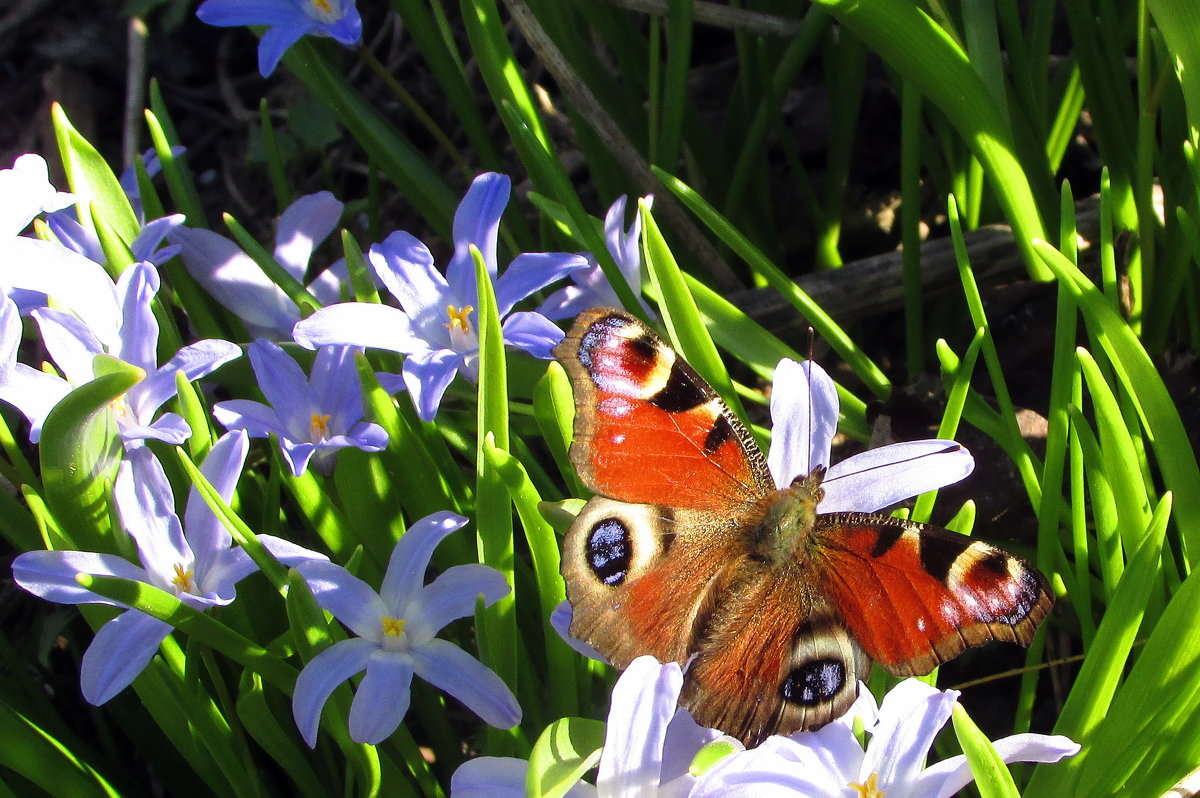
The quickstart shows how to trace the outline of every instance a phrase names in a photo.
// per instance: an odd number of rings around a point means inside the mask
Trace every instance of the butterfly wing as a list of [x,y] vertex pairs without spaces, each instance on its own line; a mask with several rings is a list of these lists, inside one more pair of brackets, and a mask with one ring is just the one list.
[[597,494],[575,520],[564,542],[562,569],[573,611],[571,634],[593,645],[619,668],[640,654],[652,654],[662,661],[687,662],[728,579],[731,567],[744,553],[738,538],[741,522],[774,487],[766,463],[749,433],[707,383],[660,338],[636,318],[618,310],[600,308],[582,313],[555,352],[573,381],[576,411],[571,457],[584,483]]
[[685,675],[679,703],[689,709],[697,723],[719,729],[742,740],[750,748],[772,735],[817,729],[846,713],[857,697],[859,681],[868,678],[871,662],[842,622],[835,608],[798,573],[770,568],[750,558],[743,560],[716,610],[712,614],[695,657]]
[[819,554],[814,560],[817,580],[860,646],[889,672],[898,676],[923,675],[967,649],[994,640],[1005,640],[1028,646],[1038,626],[1055,601],[1044,576],[1027,562],[980,541],[931,526],[880,515],[839,513],[819,516],[814,533]]
[[747,430],[709,385],[658,336],[636,318],[616,309],[595,308],[580,315],[569,333],[553,352],[573,379],[576,413],[571,457],[583,482],[596,493],[630,503],[666,503],[679,507],[728,513],[748,506],[775,489],[766,462]]

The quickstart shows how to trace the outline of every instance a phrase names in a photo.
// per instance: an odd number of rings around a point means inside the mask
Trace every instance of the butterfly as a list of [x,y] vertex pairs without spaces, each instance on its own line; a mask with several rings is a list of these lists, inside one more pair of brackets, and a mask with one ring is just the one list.
[[576,412],[570,457],[584,485],[596,494],[582,509],[565,536],[561,568],[573,613],[570,634],[592,645],[620,669],[642,654],[687,665],[679,701],[699,724],[721,730],[754,747],[772,734],[816,729],[847,712],[874,661],[895,676],[923,675],[970,647],[1001,639],[1027,645],[1054,602],[1046,580],[1032,565],[992,546],[935,527],[877,514],[846,512],[820,514],[822,467],[777,490],[759,445],[708,383],[638,318],[613,308],[594,308],[581,314],[554,353],[572,379]]

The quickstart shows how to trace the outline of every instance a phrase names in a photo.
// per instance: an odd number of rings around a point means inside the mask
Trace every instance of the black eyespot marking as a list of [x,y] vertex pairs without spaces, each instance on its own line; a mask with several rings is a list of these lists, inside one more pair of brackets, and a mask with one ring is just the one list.
[[871,557],[876,558],[884,556],[903,536],[904,529],[899,526],[883,526],[878,529],[879,536],[875,544],[870,553]]
[[953,541],[927,535],[923,535],[920,539],[920,557],[921,565],[928,574],[940,582],[945,582],[952,566],[965,547]]
[[653,339],[648,336],[641,336],[641,337],[629,340],[629,344],[637,356],[647,362],[652,362],[658,353]]
[[587,562],[593,573],[603,584],[610,586],[620,585],[626,579],[632,558],[632,542],[629,530],[621,521],[615,518],[606,518],[595,524],[589,533],[586,545]]
[[735,434],[732,425],[724,415],[718,415],[711,430],[709,432],[704,441],[704,449],[707,454],[713,454],[725,443],[734,438]]
[[684,370],[678,361],[672,366],[666,385],[649,400],[650,404],[671,413],[685,412],[705,403],[708,399],[699,386]]
[[995,551],[981,559],[978,563],[977,567],[985,568],[990,571],[995,575],[1004,577],[1008,576],[1008,556],[999,551]]
[[780,692],[783,699],[791,703],[806,706],[811,706],[828,702],[834,698],[842,688],[846,679],[845,663],[838,659],[825,658],[807,661],[791,671],[781,685]]

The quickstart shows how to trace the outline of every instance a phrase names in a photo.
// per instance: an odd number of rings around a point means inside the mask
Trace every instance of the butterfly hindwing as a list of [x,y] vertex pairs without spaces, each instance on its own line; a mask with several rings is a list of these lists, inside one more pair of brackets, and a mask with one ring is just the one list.
[[747,430],[709,385],[658,336],[635,317],[615,309],[593,309],[581,314],[563,341],[553,350],[572,378],[575,394],[576,416],[571,457],[583,482],[595,493],[631,503],[666,503],[685,508],[725,511],[751,503],[775,489],[765,460]]
[[736,561],[737,544],[730,520],[706,512],[656,505],[633,505],[597,496],[590,500],[572,525],[564,541],[562,567],[572,608],[571,635],[594,646],[620,669],[641,654],[653,654],[658,660],[684,663],[697,644],[697,638],[726,584],[729,565]]
[[857,698],[859,682],[869,675],[871,663],[825,598],[793,574],[781,573],[749,558],[741,562],[732,590],[728,590],[712,615],[695,657],[685,675],[680,701],[701,725],[716,727],[753,747],[770,735],[819,728],[845,713]]
[[1053,596],[1045,579],[1031,564],[985,543],[938,528],[881,515],[842,513],[819,516],[814,534],[820,540],[819,582],[862,648],[894,676],[922,675],[967,649],[994,640],[1006,640],[1028,646],[1035,630],[1052,606]]

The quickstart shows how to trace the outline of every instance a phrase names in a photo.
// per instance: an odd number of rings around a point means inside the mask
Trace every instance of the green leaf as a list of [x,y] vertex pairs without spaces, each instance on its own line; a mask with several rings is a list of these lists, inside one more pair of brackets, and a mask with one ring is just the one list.
[[[273,710],[264,691],[261,678],[250,671],[243,671],[240,679],[236,707],[238,717],[245,729],[254,740],[280,767],[288,776],[300,794],[310,798],[322,798],[329,794],[329,785],[322,783],[310,764],[311,754],[299,741],[290,712],[282,720]],[[290,728],[285,731],[285,724],[290,724]]]
[[581,779],[584,774],[598,763],[604,742],[605,724],[595,720],[570,717],[555,721],[546,728],[536,742],[531,752],[525,787],[526,795],[541,798],[560,798]]
[[54,102],[51,112],[56,137],[71,191],[78,196],[79,217],[84,225],[91,225],[92,216],[88,208],[89,203],[95,206],[98,213],[127,246],[133,241],[139,230],[137,218],[119,182],[103,157],[72,125],[61,106]]
[[1005,764],[990,741],[982,732],[959,703],[954,704],[952,718],[953,726],[959,742],[966,756],[979,791],[982,798],[1020,798],[1020,794]]
[[124,369],[106,374],[71,391],[50,411],[43,425],[39,448],[45,501],[72,547],[88,550],[113,550],[109,504],[111,487],[123,455],[123,448],[110,404],[144,377],[144,371],[126,364]]
[[1200,468],[1177,409],[1154,364],[1130,327],[1086,276],[1045,241],[1036,241],[1033,246],[1064,288],[1070,291],[1079,305],[1091,336],[1106,353],[1126,394],[1134,401],[1152,447],[1166,489],[1174,492],[1177,511],[1174,516],[1187,562],[1194,566],[1200,559]]
[[64,745],[30,719],[5,703],[0,702],[0,765],[35,784],[47,794],[85,798],[121,795],[101,775],[86,762],[79,759]]
[[661,298],[660,306],[671,341],[679,353],[722,397],[737,416],[746,422],[745,412],[734,390],[733,384],[678,265],[651,213],[650,206],[645,200],[639,200],[639,210],[642,220],[642,250],[652,280]]

